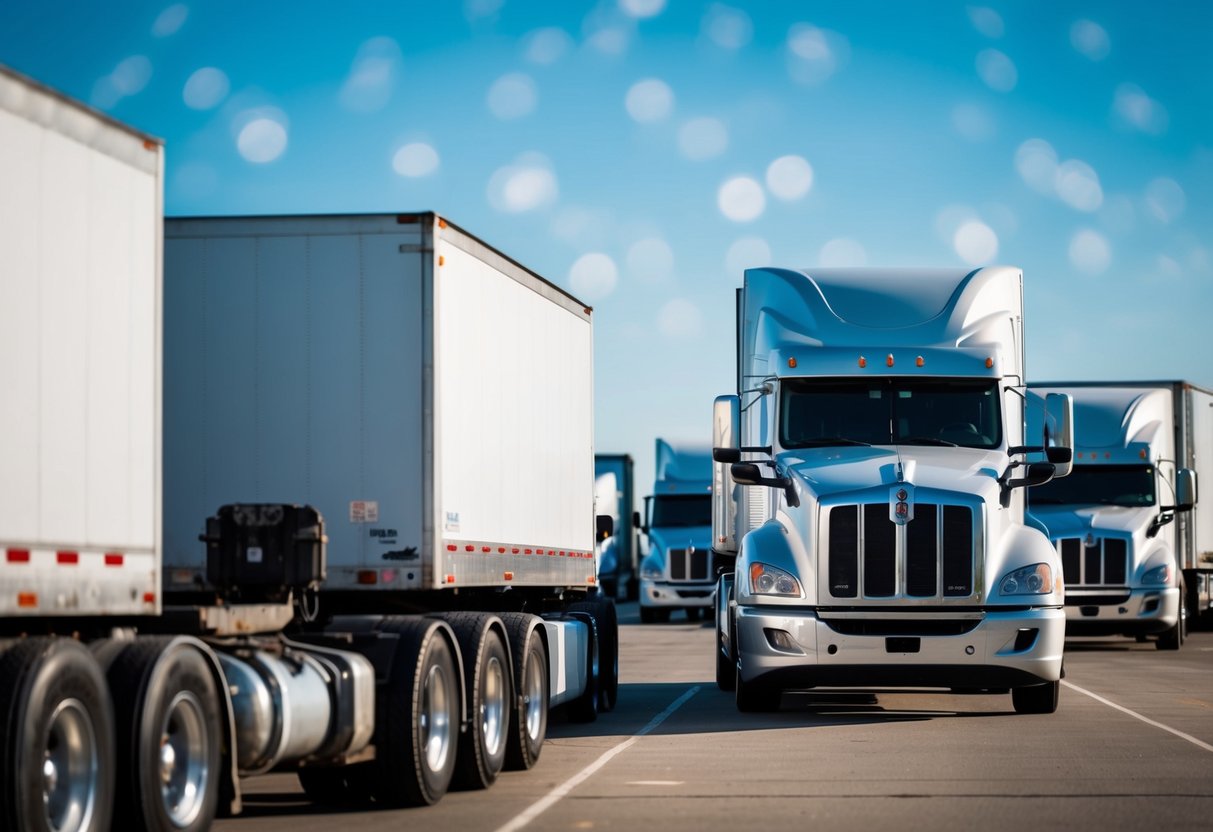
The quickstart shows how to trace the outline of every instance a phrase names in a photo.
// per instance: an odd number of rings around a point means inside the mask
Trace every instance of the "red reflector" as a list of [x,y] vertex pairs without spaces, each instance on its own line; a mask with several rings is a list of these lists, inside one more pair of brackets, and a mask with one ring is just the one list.
[[465,546],[465,551],[469,552],[473,552],[475,551],[475,547],[474,546],[470,544]]
[[453,544],[448,544],[447,549],[448,551],[453,552],[457,551],[457,546]]
[[29,608],[38,606],[38,599],[36,593],[18,593],[17,598],[18,607],[25,608]]
[[123,554],[117,553],[106,553],[104,557],[104,562],[106,566],[122,566],[124,562],[124,558]]
[[514,577],[514,572],[506,571],[503,576],[505,581],[512,581]]
[[6,555],[7,562],[12,563],[28,563],[30,560],[30,551],[27,549],[8,549]]
[[374,585],[378,583],[378,572],[375,570],[359,570],[357,574],[357,582],[362,585]]
[[148,592],[143,595],[143,600],[145,604],[154,604],[156,599],[155,593]]
[[505,553],[506,550],[505,547],[498,547],[498,553]]
[[524,549],[524,554],[528,554],[526,555],[532,554],[532,549],[528,548]]
[[79,559],[79,555],[77,552],[67,551],[59,551],[57,554],[57,563],[65,565],[71,565],[78,564]]
[[451,584],[455,583],[457,578],[452,574],[448,574],[446,577],[446,583]]
[[491,552],[491,547],[487,546],[482,546],[481,549],[483,553],[487,553]]
[[518,554],[520,550],[516,547],[515,547],[511,549],[512,553],[513,554]]

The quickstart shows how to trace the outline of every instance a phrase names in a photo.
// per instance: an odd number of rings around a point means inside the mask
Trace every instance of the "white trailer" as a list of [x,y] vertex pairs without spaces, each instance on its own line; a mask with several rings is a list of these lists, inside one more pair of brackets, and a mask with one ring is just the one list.
[[0,251],[0,382],[15,403],[0,414],[0,449],[7,471],[0,498],[0,828],[48,830],[206,829],[215,815],[240,811],[240,776],[292,769],[315,800],[384,806],[433,803],[453,783],[483,789],[506,767],[530,768],[539,756],[550,706],[566,705],[572,718],[587,720],[614,703],[618,659],[614,607],[594,589],[590,309],[435,215],[171,221],[163,236],[160,144],[6,69],[0,72]]
[[1197,484],[1213,482],[1213,393],[1182,381],[1033,383],[1029,392],[1029,426],[1040,424],[1043,398],[1053,391],[1071,395],[1076,406],[1075,465],[1072,477],[1029,489],[1030,512],[1045,526],[1061,555],[1066,578],[1067,635],[1104,635],[1155,636],[1158,649],[1180,649],[1189,625],[1208,616],[1213,585],[1213,499],[1197,500]]

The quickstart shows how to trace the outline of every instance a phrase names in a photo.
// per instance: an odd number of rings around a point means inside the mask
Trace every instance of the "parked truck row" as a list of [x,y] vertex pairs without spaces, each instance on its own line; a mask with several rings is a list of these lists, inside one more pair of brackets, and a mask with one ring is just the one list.
[[162,144],[0,67],[0,382],[7,402],[0,414],[0,774],[0,828],[65,832],[117,829],[204,830],[215,815],[241,811],[241,777],[293,770],[311,798],[330,803],[389,806],[433,803],[451,787],[485,788],[506,768],[527,769],[539,758],[552,706],[582,721],[614,705],[619,675],[614,603],[597,592],[594,541],[612,530],[595,522],[590,307],[434,213],[162,220]]

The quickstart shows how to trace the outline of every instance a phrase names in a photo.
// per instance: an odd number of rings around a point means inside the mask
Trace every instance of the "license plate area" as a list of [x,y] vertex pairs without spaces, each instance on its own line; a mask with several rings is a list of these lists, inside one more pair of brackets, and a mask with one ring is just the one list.
[[918,637],[886,637],[886,653],[916,653],[920,652],[920,647],[921,639]]

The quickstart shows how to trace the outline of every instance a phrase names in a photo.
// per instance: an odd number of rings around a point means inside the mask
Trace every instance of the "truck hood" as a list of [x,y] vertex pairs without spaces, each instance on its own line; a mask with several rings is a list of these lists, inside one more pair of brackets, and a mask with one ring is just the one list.
[[1085,538],[1088,533],[1093,533],[1097,538],[1108,533],[1130,536],[1147,526],[1158,514],[1157,507],[1132,507],[1099,505],[1073,506],[1042,505],[1030,507],[1030,513],[1047,527],[1050,539],[1055,540],[1066,538]]
[[687,527],[672,527],[650,528],[649,532],[650,548],[650,554],[663,554],[668,548],[680,549],[693,547],[698,550],[709,550],[711,546],[711,526],[689,526]]
[[825,448],[784,452],[780,458],[800,484],[819,499],[867,490],[879,486],[891,486],[901,481],[923,488],[979,495],[988,500],[997,499],[998,480],[1008,461],[1002,452],[964,448],[902,445],[898,446]]

